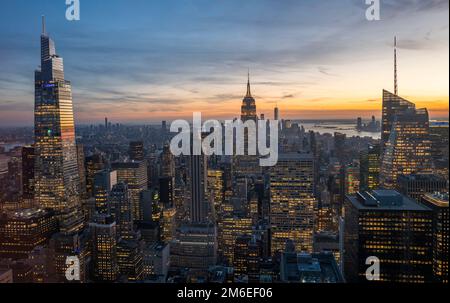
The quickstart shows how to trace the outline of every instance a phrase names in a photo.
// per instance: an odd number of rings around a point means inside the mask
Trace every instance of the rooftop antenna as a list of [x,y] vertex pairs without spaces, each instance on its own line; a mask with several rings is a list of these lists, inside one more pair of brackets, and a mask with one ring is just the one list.
[[248,67],[248,78],[247,89],[247,93],[246,97],[251,97],[251,93],[250,80],[250,70]]
[[45,18],[44,14],[43,16],[42,14],[42,34],[45,35],[46,33]]
[[397,38],[395,35],[394,40],[394,91],[395,95],[398,95],[398,85],[397,68]]

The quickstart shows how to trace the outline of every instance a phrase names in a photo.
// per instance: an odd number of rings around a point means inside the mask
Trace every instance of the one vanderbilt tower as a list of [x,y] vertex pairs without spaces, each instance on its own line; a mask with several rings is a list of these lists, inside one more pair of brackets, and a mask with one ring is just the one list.
[[55,44],[46,32],[44,16],[42,22],[41,47],[41,68],[35,72],[35,150],[36,154],[35,171],[35,202],[39,207],[52,209],[61,215],[62,228],[66,227],[68,233],[80,227],[75,214],[80,207],[80,201],[79,192],[80,182],[78,170],[72,98],[71,83],[64,78],[63,59],[56,54]]

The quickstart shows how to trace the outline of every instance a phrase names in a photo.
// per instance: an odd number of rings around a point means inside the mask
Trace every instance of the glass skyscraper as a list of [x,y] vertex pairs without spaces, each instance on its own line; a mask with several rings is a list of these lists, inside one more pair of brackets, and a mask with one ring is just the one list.
[[51,38],[47,35],[44,26],[41,36],[41,68],[35,72],[35,201],[40,207],[52,209],[58,212],[65,212],[69,209],[78,207],[80,203],[79,192],[80,182],[77,161],[77,156],[71,87],[71,83],[64,78],[63,59],[56,54],[55,45]]
[[408,175],[414,173],[429,171],[431,162],[431,143],[429,137],[429,118],[427,109],[416,109],[414,104],[384,90],[383,97],[383,122],[382,139],[384,147],[384,152],[382,160],[381,179],[381,184],[387,188],[394,188],[397,181],[397,177],[401,175]]

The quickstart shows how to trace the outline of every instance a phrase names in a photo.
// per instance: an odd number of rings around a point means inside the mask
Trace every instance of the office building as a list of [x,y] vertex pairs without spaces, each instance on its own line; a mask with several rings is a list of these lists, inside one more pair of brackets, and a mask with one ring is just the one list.
[[71,87],[71,83],[64,78],[63,59],[56,54],[54,41],[46,34],[44,25],[41,37],[41,69],[35,72],[35,151],[35,200],[39,207],[52,209],[59,212],[74,208],[80,207],[80,182],[78,169]]
[[30,253],[36,246],[46,244],[50,238],[57,230],[57,221],[53,212],[40,209],[30,209],[11,213],[5,213],[0,216],[0,258],[26,259]]
[[384,146],[380,178],[381,184],[384,188],[394,189],[398,176],[418,173],[429,172],[431,168],[431,143],[429,135],[429,118],[427,109],[416,109],[414,104],[384,90],[383,95],[383,131],[382,138]]
[[175,176],[175,162],[174,157],[171,151],[170,150],[170,146],[169,144],[165,144],[163,148],[163,150],[160,156],[161,168],[161,176],[164,177],[170,177],[174,178]]
[[380,282],[403,283],[420,283],[432,281],[432,243],[433,215],[430,209],[403,195],[393,190],[376,190],[371,192],[364,192],[346,197],[345,208],[344,247],[344,271],[347,282],[368,282],[366,275],[367,268],[366,261],[369,257],[376,256],[379,260],[381,269],[378,278]]
[[30,204],[34,202],[34,181],[35,159],[35,154],[34,147],[30,146],[26,146],[22,148],[22,196],[24,201],[30,201]]
[[235,212],[221,217],[218,223],[218,247],[219,255],[226,261],[231,265],[233,264],[234,253],[234,249],[236,240],[239,236],[248,235],[252,235],[252,219],[244,214],[239,212]]
[[134,142],[130,142],[129,148],[129,152],[130,160],[133,161],[143,161],[144,159],[145,154],[144,151],[144,143],[141,141],[132,141]]
[[106,168],[106,165],[105,160],[102,155],[98,154],[96,154],[85,158],[86,168],[86,188],[87,196],[89,197],[93,197],[94,187],[94,179],[96,174]]
[[437,282],[448,283],[448,259],[449,237],[449,207],[448,192],[444,193],[425,194],[421,199],[421,203],[431,209],[433,213],[433,229],[432,233],[433,237],[433,269],[434,281]]
[[360,191],[373,190],[378,189],[380,184],[380,176],[381,154],[381,146],[378,144],[370,144],[367,149],[361,152],[360,161]]
[[89,226],[92,244],[91,263],[93,280],[101,282],[115,282],[118,277],[117,248],[117,226],[112,216],[106,215],[97,215],[94,222],[90,223]]
[[211,266],[216,265],[217,259],[217,232],[215,226],[210,224],[191,224],[183,226],[178,229],[176,238],[170,242],[170,257],[171,267],[176,268],[188,268],[194,270],[206,270]]
[[145,161],[139,162],[128,162],[112,163],[112,170],[117,171],[117,181],[127,184],[128,188],[130,192],[132,205],[132,210],[133,216],[135,220],[142,220],[143,216],[143,212],[140,206],[140,192],[147,189],[147,167]]
[[344,279],[338,267],[333,255],[329,253],[312,253],[314,254],[291,252],[283,252],[281,256],[280,273],[280,280],[284,283],[318,283],[322,284],[327,283],[343,283]]
[[110,213],[112,214],[117,225],[117,232],[118,238],[125,239],[134,239],[135,235],[133,226],[134,222],[133,203],[132,205],[131,193],[127,184],[122,182],[113,186],[113,187],[110,193],[108,201],[110,205]]
[[271,243],[271,249],[272,255],[277,252],[283,251],[285,247],[286,241],[291,240],[298,251],[312,252],[313,244],[314,219],[317,202],[313,194],[314,190],[314,160],[312,154],[280,154],[278,164],[270,169],[270,221],[272,238]]
[[168,275],[170,260],[170,249],[168,244],[156,243],[152,243],[145,246],[144,250],[143,265],[143,274],[145,280],[154,281],[160,283],[165,283]]
[[117,183],[117,172],[115,171],[104,170],[95,174],[94,178],[93,191],[95,202],[95,212],[99,214],[109,214],[111,209],[111,205],[109,203],[109,196],[112,189]]
[[119,271],[119,276],[126,281],[130,282],[134,282],[142,280],[143,276],[143,253],[140,241],[136,240],[127,240],[123,239],[118,242],[117,247],[117,260]]
[[260,239],[257,239],[256,236],[250,235],[241,234],[236,238],[233,249],[234,256],[233,256],[234,282],[246,281],[250,283],[255,283],[259,282],[260,278],[260,263],[263,253],[263,245]]
[[209,210],[208,201],[206,200],[207,180],[207,161],[206,156],[202,154],[203,155],[194,155],[188,156],[188,172],[187,179],[188,201],[190,217],[190,221],[195,224],[196,223],[202,223],[208,221],[208,214]]
[[448,191],[448,181],[442,177],[437,175],[431,174],[414,174],[412,175],[399,175],[397,183],[397,190],[401,193],[417,201],[421,201],[422,197],[427,194],[431,194],[435,192],[444,192]]

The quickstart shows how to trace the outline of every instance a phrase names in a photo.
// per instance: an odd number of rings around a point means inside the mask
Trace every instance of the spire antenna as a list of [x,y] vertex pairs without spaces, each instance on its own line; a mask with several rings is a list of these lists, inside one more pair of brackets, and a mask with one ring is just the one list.
[[42,34],[44,35],[46,34],[46,30],[45,17],[46,16],[42,15]]
[[247,92],[246,97],[251,97],[251,92],[250,77],[250,69],[248,69],[248,79],[247,88]]
[[398,95],[398,84],[397,67],[397,38],[395,35],[394,40],[394,91],[395,95]]

